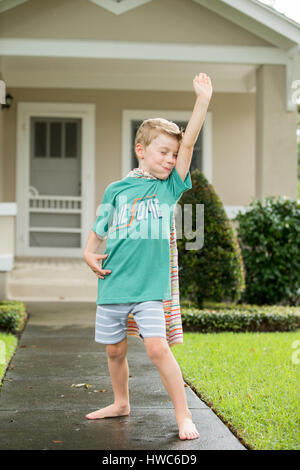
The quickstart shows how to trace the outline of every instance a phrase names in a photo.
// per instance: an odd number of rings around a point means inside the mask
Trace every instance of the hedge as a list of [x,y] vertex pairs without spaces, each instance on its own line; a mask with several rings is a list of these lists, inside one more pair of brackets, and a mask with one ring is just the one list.
[[[247,331],[256,332],[294,331],[300,328],[300,307],[280,306],[262,306],[245,304],[223,303],[215,303],[211,302],[202,309],[197,308],[195,304],[185,300],[181,301],[181,312],[182,324],[184,331],[192,331],[205,333],[227,331],[243,332]],[[18,334],[23,330],[28,317],[24,303],[19,301],[2,301],[0,304],[0,330],[3,331]]]
[[[230,331],[241,332],[263,332],[286,331],[294,331],[300,328],[300,307],[272,306],[261,306],[242,304],[244,305],[230,305],[220,304],[210,308],[199,309],[194,306],[182,306],[181,312],[183,331],[193,331],[205,333],[212,332]],[[181,305],[188,305],[185,302]]]
[[6,332],[10,332],[14,334],[19,334],[24,328],[28,316],[25,308],[25,304],[20,301],[13,301],[5,300],[0,302],[0,330]]

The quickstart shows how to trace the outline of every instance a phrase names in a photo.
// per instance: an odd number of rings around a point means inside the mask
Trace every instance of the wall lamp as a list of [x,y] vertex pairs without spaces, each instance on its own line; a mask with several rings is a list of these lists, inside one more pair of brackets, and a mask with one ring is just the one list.
[[11,106],[12,102],[14,98],[8,93],[9,94],[6,94],[5,100],[6,100],[5,104],[1,104],[1,108],[3,109],[5,108],[9,109]]

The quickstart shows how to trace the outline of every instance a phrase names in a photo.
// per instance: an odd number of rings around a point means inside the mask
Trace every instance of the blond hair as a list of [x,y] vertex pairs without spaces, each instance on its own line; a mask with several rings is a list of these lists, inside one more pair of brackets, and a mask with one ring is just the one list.
[[167,120],[162,118],[154,118],[150,119],[144,120],[137,130],[135,138],[135,146],[139,143],[146,147],[151,144],[152,141],[162,133],[166,133],[176,138],[180,144],[183,137],[184,129],[180,129],[176,123]]

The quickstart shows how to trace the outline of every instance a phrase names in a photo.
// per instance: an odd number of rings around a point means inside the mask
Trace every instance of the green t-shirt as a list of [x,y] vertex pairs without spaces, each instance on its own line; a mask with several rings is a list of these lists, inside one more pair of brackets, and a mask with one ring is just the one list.
[[102,268],[112,270],[102,279],[98,278],[98,289],[97,304],[105,304],[139,302],[154,300],[171,300],[170,251],[170,234],[174,210],[177,202],[185,191],[192,188],[191,176],[189,171],[183,183],[175,167],[166,180],[139,178],[129,176],[109,184],[105,189],[98,217],[91,228],[100,238],[107,238],[107,245],[104,254],[108,253],[108,257],[102,260]]

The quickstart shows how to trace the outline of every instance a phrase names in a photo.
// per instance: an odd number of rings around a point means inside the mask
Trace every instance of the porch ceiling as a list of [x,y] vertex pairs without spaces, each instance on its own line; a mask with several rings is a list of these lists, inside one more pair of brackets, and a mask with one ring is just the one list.
[[191,79],[202,70],[212,78],[215,92],[255,92],[255,71],[258,65],[252,64],[224,64],[208,62],[164,61],[154,60],[96,59],[50,57],[26,57],[15,56],[11,57],[2,57],[2,69],[9,87],[95,89],[131,89],[138,90],[191,91]]

